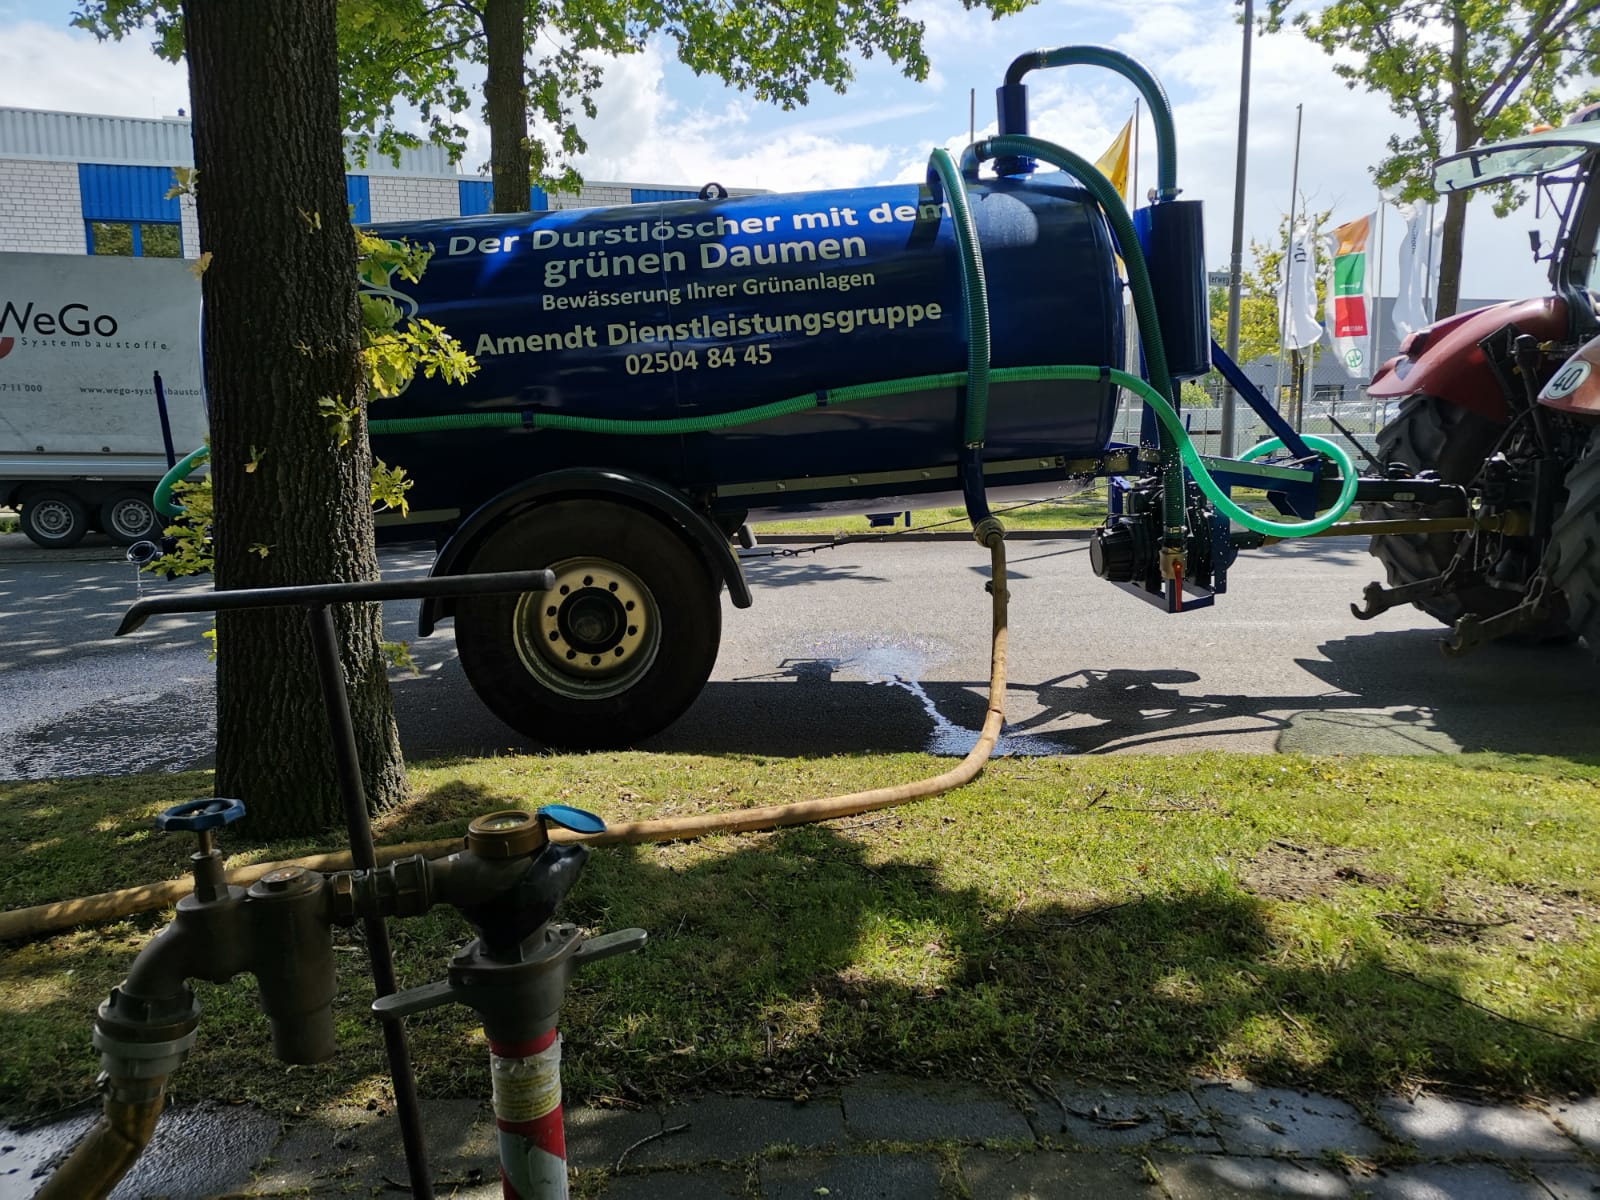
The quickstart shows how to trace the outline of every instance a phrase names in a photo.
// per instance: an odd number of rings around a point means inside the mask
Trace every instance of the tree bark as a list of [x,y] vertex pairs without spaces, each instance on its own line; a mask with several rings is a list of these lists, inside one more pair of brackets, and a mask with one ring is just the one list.
[[1454,314],[1459,304],[1461,265],[1464,253],[1464,232],[1468,195],[1460,191],[1448,193],[1445,199],[1445,216],[1441,236],[1440,272],[1434,320],[1441,320]]
[[[204,366],[210,420],[215,510],[215,587],[228,589],[377,578],[369,491],[371,459],[364,418],[358,411],[351,440],[339,447],[317,405],[320,397],[358,405],[363,396],[354,244],[349,221],[335,51],[335,0],[285,0],[245,5],[187,0],[183,4],[192,104],[200,246],[211,257],[202,277]],[[342,818],[327,721],[320,695],[305,615],[293,608],[218,615],[216,792],[246,801],[251,832],[265,837],[319,833]],[[336,618],[369,804],[378,810],[404,795],[405,781],[382,654],[379,606],[340,606]]]
[[527,87],[524,57],[526,12],[526,0],[484,0],[483,15],[486,49],[485,114],[490,133],[490,165],[493,189],[493,212],[502,213],[527,211],[531,201],[531,175],[527,125]]

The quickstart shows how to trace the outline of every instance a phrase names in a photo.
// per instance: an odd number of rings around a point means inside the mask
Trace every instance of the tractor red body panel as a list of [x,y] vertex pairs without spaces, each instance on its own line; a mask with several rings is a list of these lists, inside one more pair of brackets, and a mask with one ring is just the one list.
[[1500,423],[1509,419],[1505,396],[1478,342],[1508,324],[1543,341],[1565,337],[1569,321],[1565,302],[1558,297],[1549,296],[1495,305],[1454,315],[1410,336],[1402,345],[1402,353],[1381,366],[1368,389],[1373,398],[1395,399],[1414,394],[1430,394]]

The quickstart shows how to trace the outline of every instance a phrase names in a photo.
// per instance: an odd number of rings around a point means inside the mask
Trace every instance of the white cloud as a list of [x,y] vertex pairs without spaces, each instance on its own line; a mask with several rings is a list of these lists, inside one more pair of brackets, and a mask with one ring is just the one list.
[[23,21],[10,27],[0,42],[0,105],[147,117],[170,116],[189,107],[187,69],[181,64],[171,64],[157,57],[147,40],[131,37],[122,41],[99,42],[87,32],[52,27],[36,21]]
[[872,181],[887,167],[889,151],[886,147],[832,136],[837,132],[864,127],[923,109],[921,103],[902,103],[891,110],[782,121],[776,132],[756,128],[752,116],[758,105],[745,97],[734,95],[716,109],[685,109],[670,97],[665,84],[666,63],[659,43],[640,53],[607,64],[603,86],[596,95],[597,117],[580,124],[589,149],[575,161],[587,178],[695,185],[714,180],[730,186],[786,191],[847,187]]

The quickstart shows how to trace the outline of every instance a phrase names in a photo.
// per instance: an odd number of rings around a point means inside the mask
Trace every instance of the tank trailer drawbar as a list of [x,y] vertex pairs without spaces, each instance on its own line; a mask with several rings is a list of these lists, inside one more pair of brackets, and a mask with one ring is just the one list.
[[[1116,50],[1069,46],[1017,58],[998,91],[999,131],[954,158],[935,150],[925,183],[733,198],[713,183],[696,200],[378,225],[377,233],[436,249],[421,281],[363,285],[410,316],[437,321],[477,356],[478,372],[462,387],[419,376],[370,421],[375,453],[411,474],[410,514],[388,533],[437,539],[436,576],[548,567],[557,578],[552,594],[432,599],[422,606],[420,634],[453,618],[460,660],[473,687],[501,720],[543,743],[581,748],[628,744],[669,725],[699,694],[718,655],[724,586],[737,609],[752,602],[733,544],[750,544],[749,525],[781,516],[877,512],[960,501],[977,527],[993,502],[1049,498],[1109,476],[1109,510],[1090,555],[1098,575],[1175,614],[1212,604],[1239,549],[1327,530],[1356,501],[1436,502],[1448,487],[1436,479],[1361,478],[1341,445],[1294,431],[1210,341],[1200,202],[1180,198],[1171,110],[1159,84],[1140,63]],[[1157,130],[1158,176],[1153,202],[1130,214],[1111,184],[1083,157],[1028,134],[1026,74],[1069,65],[1096,65],[1129,79],[1146,100]],[[1275,436],[1236,459],[1201,456],[1190,443],[1179,407],[1179,382],[1221,369]],[[1146,406],[1137,444],[1111,439],[1119,400],[1129,392]],[[1233,487],[1263,488],[1285,519],[1267,521],[1232,502]],[[1143,348],[1142,373],[1125,370],[1124,294],[1130,296]]]

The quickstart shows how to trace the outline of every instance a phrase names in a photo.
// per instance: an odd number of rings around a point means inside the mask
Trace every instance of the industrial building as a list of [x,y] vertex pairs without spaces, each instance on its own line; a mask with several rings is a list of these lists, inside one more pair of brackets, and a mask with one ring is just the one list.
[[[0,251],[180,257],[198,257],[198,229],[191,197],[168,197],[174,183],[173,168],[193,166],[191,123],[186,117],[140,118],[0,107]],[[397,165],[381,154],[347,164],[346,191],[355,221],[365,223],[476,215],[490,210],[491,184],[487,179],[460,173],[443,148],[427,145],[402,152]],[[700,186],[587,181],[579,194],[550,194],[533,188],[529,210],[584,208],[697,197]],[[729,189],[730,195],[753,195],[753,189]]]

